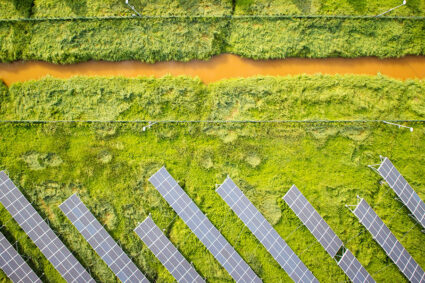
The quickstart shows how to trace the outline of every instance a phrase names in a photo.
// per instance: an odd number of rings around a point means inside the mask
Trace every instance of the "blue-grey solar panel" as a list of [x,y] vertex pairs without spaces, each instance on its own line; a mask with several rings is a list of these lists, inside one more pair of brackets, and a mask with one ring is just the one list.
[[343,245],[342,241],[341,241],[329,226],[308,201],[295,185],[293,185],[283,198],[285,201],[319,242],[329,254],[333,259],[339,250]]
[[384,161],[381,164],[378,169],[379,174],[380,174],[394,191],[403,203],[411,212],[421,225],[425,228],[425,204],[418,195],[394,166],[389,159],[385,157]]
[[205,280],[198,274],[194,268],[183,256],[153,221],[149,215],[144,221],[137,226],[134,230],[141,239],[168,270],[178,282],[205,282]]
[[410,282],[425,282],[425,274],[421,267],[419,266],[407,251],[396,238],[364,199],[361,200],[353,212],[359,220],[371,234],[373,237],[384,250],[389,257],[397,266]]
[[0,173],[0,201],[10,213],[15,220],[62,276],[68,282],[95,282],[89,274],[66,247],[41,217],[18,189],[2,170]]
[[338,263],[339,266],[350,279],[353,283],[357,283],[370,282],[370,283],[375,282],[374,280],[367,271],[356,258],[349,250],[346,250],[342,257]]
[[31,282],[40,283],[42,282],[34,272],[8,241],[1,232],[0,235],[0,268],[12,282]]
[[229,176],[220,187],[216,191],[250,230],[292,279],[296,282],[319,282],[307,267],[303,263],[276,231],[236,185]]
[[82,202],[76,194],[74,194],[59,206],[60,208],[72,223],[97,253],[111,269],[121,282],[149,282],[146,278],[121,248],[113,239]]
[[218,261],[228,272],[236,282],[262,282],[261,280],[215,227],[183,190],[165,168],[163,167],[152,176],[149,180],[164,198],[188,226]]

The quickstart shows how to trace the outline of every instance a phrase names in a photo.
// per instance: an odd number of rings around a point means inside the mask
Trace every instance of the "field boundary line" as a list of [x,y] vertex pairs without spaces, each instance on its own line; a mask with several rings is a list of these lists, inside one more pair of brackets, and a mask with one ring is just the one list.
[[382,123],[386,122],[401,123],[425,123],[425,120],[418,120],[398,119],[396,120],[0,120],[0,123],[5,124],[5,123],[24,124],[32,124],[77,123],[105,123],[126,124],[135,123],[133,124],[141,123],[139,124],[151,123],[160,124],[199,123],[212,124],[249,123],[276,123],[297,124],[295,123],[303,124],[307,124],[326,123],[330,124],[343,123]]
[[9,22],[32,22],[55,21],[89,21],[112,20],[116,20],[137,19],[141,20],[156,19],[202,19],[202,18],[209,19],[284,19],[353,19],[378,20],[425,20],[425,16],[382,16],[378,17],[374,15],[146,15],[144,16],[115,16],[93,17],[60,17],[38,18],[24,18],[4,19],[0,19],[0,23]]

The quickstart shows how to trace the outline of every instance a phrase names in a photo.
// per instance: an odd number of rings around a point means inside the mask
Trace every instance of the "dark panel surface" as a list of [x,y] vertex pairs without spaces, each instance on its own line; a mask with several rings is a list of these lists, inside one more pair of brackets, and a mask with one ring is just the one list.
[[44,255],[67,282],[95,282],[89,274],[66,247],[36,211],[24,196],[3,171],[0,171],[0,201],[5,207],[20,226],[41,251]]
[[371,234],[375,240],[384,250],[388,256],[397,266],[410,282],[423,282],[425,279],[425,274],[421,267],[416,262],[391,232],[388,228],[374,211],[364,199],[361,200],[353,212],[359,220]]
[[145,220],[136,227],[134,231],[168,270],[178,282],[205,282],[205,280],[198,274],[194,268],[183,256],[154,222],[149,215]]
[[83,236],[96,252],[101,257],[114,273],[119,278],[121,282],[149,282],[146,278],[131,260],[124,252],[121,247],[117,244],[104,228],[82,202],[76,194],[74,194],[61,204],[60,208],[72,223]]
[[262,282],[249,266],[214,226],[209,220],[183,190],[163,166],[162,168],[153,175],[149,180],[180,217],[218,261],[232,277],[237,282]]
[[250,230],[279,264],[295,282],[319,282],[276,231],[256,208],[230,178],[227,178],[221,186],[216,191]]

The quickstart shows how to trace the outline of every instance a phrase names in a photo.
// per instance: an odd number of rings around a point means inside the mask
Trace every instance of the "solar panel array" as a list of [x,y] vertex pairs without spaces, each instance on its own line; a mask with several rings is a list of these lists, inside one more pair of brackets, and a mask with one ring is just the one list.
[[411,212],[422,226],[425,228],[425,204],[418,195],[412,188],[405,179],[394,166],[391,161],[386,157],[377,170],[380,174],[394,191],[403,203]]
[[378,243],[385,251],[390,258],[397,266],[410,282],[425,282],[425,274],[421,267],[419,266],[407,251],[396,238],[378,216],[364,199],[361,200],[353,212]]
[[20,226],[57,270],[67,282],[95,282],[89,274],[60,240],[52,230],[41,217],[18,189],[2,170],[0,173],[0,201]]
[[141,239],[168,270],[178,282],[205,282],[205,280],[198,274],[194,268],[182,255],[154,222],[149,215],[144,221],[137,226],[134,230]]
[[149,282],[146,278],[108,233],[104,228],[82,202],[76,194],[74,194],[59,206],[60,208],[72,223],[88,242],[96,252],[105,262],[119,279],[121,282]]
[[350,279],[353,283],[374,282],[376,282],[374,280],[367,271],[360,263],[354,255],[348,250],[347,249],[338,263],[338,265]]
[[318,282],[318,281],[307,267],[303,263],[276,231],[236,185],[230,178],[227,178],[221,186],[216,191],[250,230],[263,245],[272,256],[295,282]]
[[298,189],[294,184],[283,198],[285,201],[319,242],[329,254],[333,259],[339,250],[343,245],[342,241],[341,241],[329,226],[308,201]]
[[13,282],[31,282],[40,283],[42,282],[34,272],[8,241],[1,232],[0,234],[0,268],[7,276]]
[[163,166],[162,168],[153,175],[149,180],[164,198],[188,226],[218,261],[228,272],[236,282],[261,282],[261,280],[215,227],[183,190]]

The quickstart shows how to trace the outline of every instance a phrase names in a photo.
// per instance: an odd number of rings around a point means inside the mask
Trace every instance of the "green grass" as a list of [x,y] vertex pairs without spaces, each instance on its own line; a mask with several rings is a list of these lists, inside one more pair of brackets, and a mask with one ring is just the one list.
[[401,20],[403,21],[387,20],[377,21],[373,19],[366,20],[360,19],[341,20],[337,19],[292,19],[282,20],[260,19],[238,19],[231,22],[231,33],[228,39],[227,51],[245,57],[257,59],[272,59],[293,57],[314,58],[376,56],[381,58],[390,57],[401,57],[407,55],[425,55],[425,33],[421,32],[425,29],[425,21]]
[[[142,131],[142,124],[18,124],[2,123],[0,127],[0,168],[8,170],[9,175],[43,216],[48,218],[53,228],[95,278],[103,282],[117,282],[112,273],[60,211],[58,205],[76,191],[88,207],[148,277],[156,282],[172,282],[171,276],[132,230],[151,212],[153,218],[182,253],[209,282],[228,282],[231,278],[190,231],[147,180],[157,170],[164,164],[200,208],[265,282],[289,282],[289,277],[243,225],[213,189],[229,174],[322,283],[346,281],[345,275],[304,226],[293,233],[301,223],[281,198],[292,184],[296,184],[314,206],[378,282],[388,281],[405,282],[404,278],[394,265],[385,268],[390,262],[383,251],[344,205],[356,204],[356,195],[364,196],[421,266],[425,264],[422,244],[425,238],[417,225],[404,237],[414,223],[386,185],[380,183],[381,178],[366,166],[378,162],[380,154],[390,158],[423,199],[425,199],[424,166],[425,127],[415,123],[413,132],[382,124],[295,125],[291,124],[186,124],[171,125],[157,124],[147,131]],[[206,86],[196,79],[178,77],[125,79],[121,78],[76,78],[68,80],[47,79],[12,85],[9,89],[1,87],[1,119],[247,119],[424,119],[424,81],[398,81],[382,77],[350,76],[298,76],[284,78],[266,77],[227,80]],[[58,282],[59,275],[17,226],[5,209],[0,207],[0,220],[5,226],[2,230],[11,242],[18,240],[22,254],[31,256],[30,263],[39,274],[45,272],[45,281]]]
[[31,16],[31,12],[33,0],[3,0],[1,1],[0,2],[0,19],[22,18],[27,18]]
[[[353,0],[236,0],[235,14],[276,15],[288,14],[299,15],[377,15],[401,4],[404,1],[394,0],[379,1]],[[393,11],[387,15],[402,16],[412,16],[425,15],[425,2],[418,0],[411,0],[404,6]]]
[[66,80],[52,78],[13,84],[3,95],[3,100],[0,112],[0,119],[7,120],[182,120],[283,120],[324,119],[334,120],[367,119],[423,119],[425,115],[425,81],[411,80],[404,82],[382,76],[373,77],[348,75],[342,76],[317,75],[313,76],[303,75],[291,77],[256,77],[244,79],[231,79],[205,85],[197,78],[166,76],[160,79],[150,78],[96,78],[77,77]]
[[[134,6],[140,14],[145,15],[229,15],[233,14],[240,15],[376,15],[401,4],[400,0],[293,0],[203,0],[129,0],[130,4]],[[1,0],[0,5],[0,18],[18,18],[31,17],[35,18],[58,17],[80,17],[103,16],[129,16],[135,13],[126,5],[124,0],[96,0],[92,1],[82,0],[67,0],[63,1],[53,0],[27,0],[23,1],[13,0]],[[409,0],[406,5],[393,11],[388,15],[405,16],[416,16],[425,15],[425,2],[418,0]]]
[[[0,62],[7,62],[21,60],[39,60],[56,63],[73,63],[91,60],[103,60],[112,61],[135,60],[147,62],[170,61],[187,61],[195,59],[206,60],[215,55],[227,52],[250,58],[263,59],[297,57],[315,58],[376,56],[382,58],[425,54],[425,24],[424,20],[402,19],[398,20],[390,19],[342,19],[304,18],[300,19],[282,18],[254,18],[244,19],[228,17],[216,18],[120,19],[57,21],[17,22],[0,22]],[[263,14],[267,15],[280,14],[310,14],[312,9],[315,14],[350,14],[355,15],[374,14],[395,4],[393,0],[365,2],[351,1],[323,2],[277,1],[247,1],[237,2],[233,8],[229,1],[186,1],[153,1],[133,2],[144,15],[202,15]],[[2,2],[4,18],[29,17],[38,18],[55,17],[130,16],[133,12],[125,6],[124,1],[71,1],[41,0],[33,2]],[[409,5],[398,10],[400,15],[424,15],[424,1],[412,0]],[[310,3],[310,8],[304,6]]]
[[227,52],[251,58],[260,59],[299,57],[311,58],[377,56],[383,58],[425,54],[425,21],[409,20],[399,20],[319,19],[239,19],[209,18],[183,19],[133,19],[90,21],[72,21],[0,23],[0,61],[5,62],[20,60],[39,60],[56,63],[73,63],[94,60],[120,61],[127,60],[135,60],[147,62],[170,61],[188,61],[194,59],[206,60],[215,55]]

